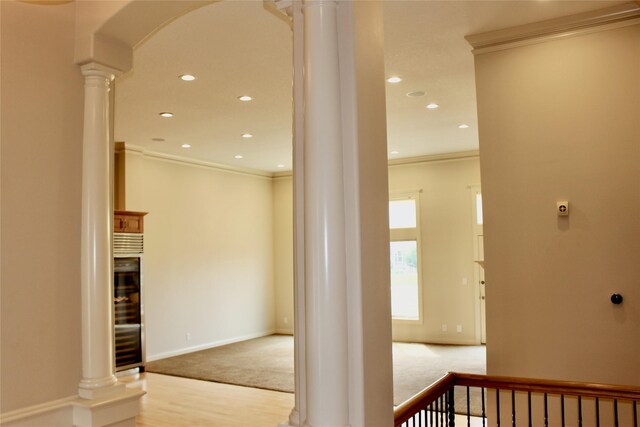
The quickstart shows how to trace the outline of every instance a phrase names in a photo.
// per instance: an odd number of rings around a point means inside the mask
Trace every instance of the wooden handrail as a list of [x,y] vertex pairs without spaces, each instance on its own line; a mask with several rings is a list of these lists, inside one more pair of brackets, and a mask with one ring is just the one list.
[[638,387],[580,382],[548,380],[500,376],[491,376],[472,374],[453,373],[454,377],[454,384],[460,386],[467,386],[482,387],[490,389],[512,390],[519,391],[544,393],[558,395],[570,395],[588,397],[595,397],[626,400],[635,400],[640,401],[640,388]]
[[432,403],[454,386],[455,382],[456,374],[450,372],[432,384],[404,402],[395,408],[394,413],[395,426],[398,426],[409,419],[418,412]]
[[553,395],[564,395],[640,401],[640,388],[636,387],[593,383],[536,379],[513,377],[480,375],[449,372],[441,378],[395,408],[394,412],[395,426],[399,426],[421,410],[427,407],[454,386],[482,387],[486,389],[492,389],[522,391],[526,392],[545,393]]

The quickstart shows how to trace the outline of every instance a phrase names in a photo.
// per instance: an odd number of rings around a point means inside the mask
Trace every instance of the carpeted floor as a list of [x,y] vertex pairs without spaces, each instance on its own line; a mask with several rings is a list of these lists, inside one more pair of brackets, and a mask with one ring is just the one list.
[[[146,370],[150,372],[231,384],[288,392],[294,392],[294,363],[293,340],[292,336],[273,335],[146,363]],[[475,346],[431,345],[412,343],[393,343],[394,384],[394,403],[399,404],[412,396],[449,371],[485,374],[486,361],[485,346]],[[472,412],[478,413],[481,404],[479,396],[472,395]],[[461,409],[466,407],[466,397],[457,392],[456,406]]]

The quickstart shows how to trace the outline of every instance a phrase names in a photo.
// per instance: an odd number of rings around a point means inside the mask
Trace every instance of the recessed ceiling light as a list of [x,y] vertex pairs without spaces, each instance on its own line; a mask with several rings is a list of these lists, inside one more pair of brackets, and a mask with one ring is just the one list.
[[277,167],[279,168],[283,168],[286,166],[283,164],[278,164]]
[[241,159],[244,157],[241,155],[235,155],[234,158],[237,159]]
[[406,94],[407,97],[420,97],[425,95],[425,92],[423,91],[414,91]]
[[163,138],[152,138],[152,141],[157,142],[163,142],[166,140]]
[[430,109],[435,109],[439,108],[439,105],[435,103],[431,103],[425,106],[427,107],[425,108]]
[[394,150],[389,153],[393,155],[399,154],[399,151],[395,150]]
[[465,124],[461,124],[457,127],[461,129],[465,129],[469,128],[469,125]]
[[242,138],[252,138],[253,136],[252,134],[248,133],[244,133],[240,136],[242,136]]
[[181,147],[184,148],[190,148],[191,146],[190,144],[186,143],[184,144],[182,144]]
[[197,78],[193,75],[189,74],[182,74],[184,75],[180,75],[179,78],[184,81],[192,81],[196,79]]
[[402,81],[402,78],[398,76],[392,76],[388,78],[385,80],[389,83],[398,83]]
[[238,98],[240,101],[247,102],[253,100],[252,96],[244,95],[243,96],[239,96]]
[[170,118],[174,116],[174,114],[170,112],[163,112],[159,113],[159,115],[166,118]]

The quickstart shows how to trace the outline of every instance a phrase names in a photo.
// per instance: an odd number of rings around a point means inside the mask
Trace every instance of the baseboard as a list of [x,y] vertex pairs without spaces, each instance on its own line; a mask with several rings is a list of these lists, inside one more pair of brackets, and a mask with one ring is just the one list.
[[204,350],[225,345],[247,340],[280,333],[275,329],[272,329],[260,332],[231,338],[207,343],[161,353],[151,355],[147,354],[146,360],[149,362],[189,353],[197,351]]
[[393,339],[393,342],[408,343],[418,343],[431,344],[454,345],[482,345],[479,341],[473,338],[467,338],[461,339],[453,338],[449,339],[440,337],[425,337],[427,338],[417,340],[413,339]]
[[122,394],[105,398],[93,400],[83,399],[76,395],[0,414],[0,425],[4,427],[68,427],[135,426],[135,418],[139,411],[139,399],[145,392],[141,390],[125,389]]
[[39,427],[62,426],[73,426],[73,408],[72,403],[78,396],[71,396],[69,397],[39,404],[0,414],[0,424],[4,427]]
[[276,329],[275,332],[275,334],[284,335],[294,335],[294,330],[292,329]]

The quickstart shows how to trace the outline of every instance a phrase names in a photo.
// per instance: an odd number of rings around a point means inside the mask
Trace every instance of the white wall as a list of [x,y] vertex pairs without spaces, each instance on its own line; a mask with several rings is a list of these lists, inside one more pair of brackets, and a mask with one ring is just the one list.
[[[421,190],[420,199],[421,250],[423,319],[422,324],[399,321],[393,321],[393,340],[439,343],[477,344],[476,329],[477,284],[474,280],[474,266],[472,226],[472,198],[469,186],[480,184],[479,158],[439,161],[393,166],[389,167],[389,181],[390,193]],[[456,325],[462,325],[462,332],[456,332]],[[442,324],[447,324],[447,332],[442,332]]]
[[[149,157],[126,151],[126,209],[149,212],[145,219],[144,291],[148,358],[152,359],[208,346],[271,333],[275,328],[272,187],[271,179]],[[186,333],[191,333],[191,341],[186,340]]]
[[1,171],[2,175],[1,194],[2,215],[1,222],[1,375],[1,413],[74,395],[81,376],[80,297],[80,226],[83,100],[83,78],[73,59],[75,4],[44,6],[12,1],[1,1],[1,124]]
[[[481,162],[485,220],[484,224],[488,322],[487,341],[488,373],[636,385],[640,384],[640,215],[640,25],[636,25],[479,55],[476,60]],[[570,201],[570,217],[556,217],[556,200]],[[614,306],[608,298],[616,291],[626,298],[621,306]]]

